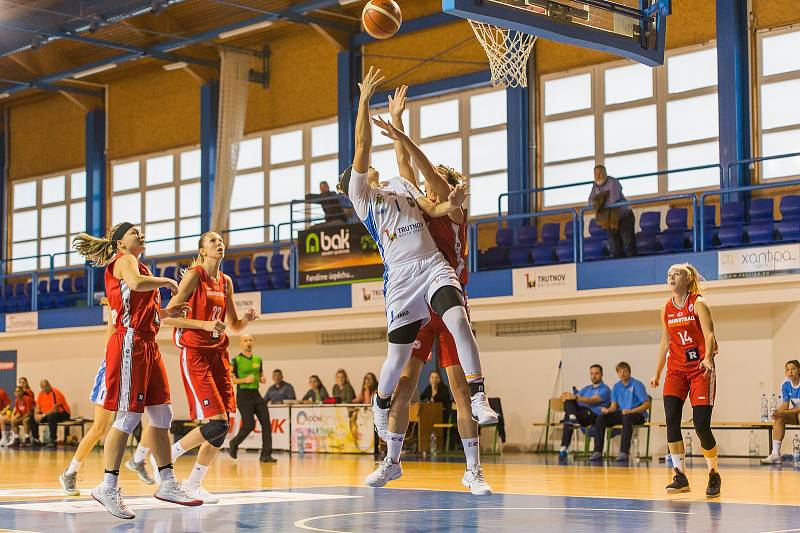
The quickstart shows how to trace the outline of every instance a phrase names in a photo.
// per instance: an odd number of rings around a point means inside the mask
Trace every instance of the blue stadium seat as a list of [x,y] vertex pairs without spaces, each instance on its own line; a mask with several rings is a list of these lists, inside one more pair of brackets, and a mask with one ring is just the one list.
[[496,242],[497,246],[507,248],[511,248],[514,243],[514,230],[510,228],[505,229],[503,228],[499,228],[496,234]]
[[6,286],[2,285],[0,285],[0,313],[5,313],[7,310],[7,306],[6,302],[5,295]]
[[667,253],[671,253],[683,251],[691,246],[691,235],[688,229],[688,209],[684,208],[672,208],[667,211],[666,220],[667,229],[662,232],[660,236],[661,250]]
[[517,244],[523,246],[527,247],[531,247],[535,245],[537,241],[537,227],[534,225],[529,225],[518,228],[517,235]]
[[659,245],[657,237],[661,227],[661,213],[657,211],[652,211],[648,212],[643,212],[640,217],[640,225],[641,231],[636,234],[637,250],[639,255],[646,255],[656,253],[659,249]]
[[40,280],[37,285],[37,309],[48,309],[54,306],[54,302],[50,295],[48,290],[49,284],[48,280]]
[[171,279],[176,280],[176,266],[172,265],[165,267],[164,270],[163,277],[165,277]]
[[254,276],[252,272],[252,256],[247,256],[239,258],[238,262],[238,291],[245,292],[253,291],[255,288]]
[[276,289],[282,289],[289,288],[289,273],[284,266],[284,257],[279,250],[275,249],[270,260],[270,272],[269,279],[271,288]]
[[555,253],[555,248],[560,236],[560,224],[556,223],[547,223],[542,226],[541,242],[534,246],[533,253],[534,263],[539,265],[554,264],[558,259]]
[[565,238],[559,241],[556,246],[556,255],[559,263],[567,263],[575,261],[574,254],[574,245],[573,241],[574,229],[574,223],[570,220],[565,226]]
[[55,278],[50,281],[50,294],[52,295],[55,308],[62,308],[66,306],[66,301],[63,293],[61,290],[61,279]]
[[745,243],[744,218],[744,204],[741,202],[729,202],[721,205],[720,215],[721,223],[718,231],[719,247],[731,247],[740,246]]
[[255,274],[254,279],[255,289],[260,291],[269,290],[269,284],[268,257],[263,255],[255,257],[254,262],[254,266]]
[[514,243],[514,231],[510,227],[509,229],[499,228],[496,234],[496,242],[497,246],[490,248],[480,256],[480,266],[485,269],[491,269],[504,268],[509,266],[509,251]]
[[749,212],[749,224],[746,229],[750,244],[765,244],[775,241],[773,212],[774,208],[774,202],[772,198],[759,198],[751,201]]
[[528,266],[533,263],[531,252],[533,247],[536,243],[537,237],[537,227],[533,225],[518,227],[517,234],[517,244],[509,250],[508,255],[509,261],[512,267],[523,267]]
[[776,228],[781,240],[786,241],[795,241],[800,240],[800,196],[796,195],[785,195],[780,202],[781,220],[776,223]]
[[583,252],[583,259],[587,261],[601,259],[608,256],[609,252],[607,246],[608,232],[598,225],[595,219],[591,219],[589,226],[590,237],[584,239]]

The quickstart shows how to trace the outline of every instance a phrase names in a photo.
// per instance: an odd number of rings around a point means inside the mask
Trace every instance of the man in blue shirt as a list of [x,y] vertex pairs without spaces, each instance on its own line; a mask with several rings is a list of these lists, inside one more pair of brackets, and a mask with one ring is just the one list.
[[786,381],[782,384],[780,394],[782,403],[772,415],[773,421],[773,433],[772,452],[765,458],[761,460],[762,464],[782,464],[781,446],[785,433],[785,425],[790,424],[797,424],[800,420],[800,360],[790,360],[785,365]]
[[637,255],[635,232],[635,217],[631,209],[627,206],[609,209],[604,206],[626,201],[620,181],[607,175],[606,169],[602,164],[594,167],[594,182],[589,199],[589,203],[596,211],[596,220],[599,225],[608,231],[609,236],[608,241],[610,252],[613,257],[631,257]]
[[611,402],[611,390],[603,381],[603,369],[601,365],[595,364],[590,367],[590,384],[584,387],[579,391],[573,386],[573,392],[565,392],[560,396],[564,403],[565,416],[563,421],[563,429],[561,446],[559,454],[559,461],[564,462],[567,458],[567,451],[575,428],[593,426],[600,414],[600,409],[609,406]]
[[614,386],[611,393],[611,405],[600,409],[601,414],[597,418],[594,428],[594,438],[595,442],[594,451],[591,457],[590,461],[601,461],[604,444],[606,429],[620,423],[623,427],[618,462],[624,462],[628,461],[634,425],[641,425],[645,423],[647,418],[647,412],[651,405],[651,401],[643,383],[636,379],[631,377],[631,368],[627,362],[619,362],[615,368],[620,379]]

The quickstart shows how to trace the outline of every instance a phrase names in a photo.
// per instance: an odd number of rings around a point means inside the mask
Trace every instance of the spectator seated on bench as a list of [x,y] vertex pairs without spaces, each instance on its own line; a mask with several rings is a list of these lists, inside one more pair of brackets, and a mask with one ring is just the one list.
[[786,380],[781,387],[781,403],[772,415],[773,421],[773,432],[772,451],[766,458],[762,460],[762,464],[782,464],[781,444],[785,435],[785,428],[787,424],[792,425],[800,423],[800,362],[796,360],[789,360],[785,366]]
[[[38,395],[34,412],[31,414],[30,425],[34,445],[40,443],[39,430],[39,425],[44,424],[48,424],[50,435],[50,441],[47,445],[52,448],[56,448],[56,440],[58,423],[66,421],[70,419],[70,408],[63,394],[57,389],[51,386],[48,380],[44,379],[40,382],[41,391]],[[65,439],[68,437],[69,429],[65,428]]]
[[631,377],[631,369],[629,364],[623,361],[617,364],[616,370],[620,380],[614,386],[611,393],[611,405],[607,408],[601,408],[601,413],[597,418],[594,428],[594,450],[590,461],[602,461],[604,442],[607,429],[619,424],[623,426],[618,462],[627,462],[629,458],[630,448],[635,425],[644,425],[647,421],[651,401],[644,385],[641,381]]
[[559,455],[559,462],[567,461],[567,453],[572,437],[575,428],[586,427],[591,427],[595,425],[597,417],[601,415],[601,409],[609,407],[611,403],[611,390],[603,381],[603,369],[601,365],[595,364],[590,367],[590,379],[591,383],[578,391],[574,386],[572,392],[565,392],[560,396],[564,403],[564,413],[562,439]]

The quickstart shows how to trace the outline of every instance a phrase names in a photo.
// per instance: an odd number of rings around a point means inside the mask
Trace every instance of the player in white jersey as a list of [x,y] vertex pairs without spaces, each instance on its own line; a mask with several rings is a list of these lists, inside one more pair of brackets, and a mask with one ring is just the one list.
[[[371,145],[371,128],[368,103],[382,79],[380,70],[370,68],[359,88],[361,93],[356,124],[354,164],[340,175],[338,189],[349,197],[357,214],[377,244],[385,265],[384,290],[388,328],[388,354],[381,370],[378,390],[373,401],[374,420],[379,436],[386,441],[391,396],[410,357],[417,334],[422,326],[430,320],[429,305],[443,320],[456,342],[460,362],[469,381],[473,419],[484,425],[497,423],[498,416],[489,406],[484,389],[477,344],[470,326],[461,285],[454,271],[438,250],[423,218],[423,212],[432,217],[440,217],[460,208],[468,196],[466,186],[455,187],[446,201],[434,204],[414,185],[402,177],[393,178],[386,184],[379,184],[377,171],[369,165]],[[387,479],[400,474],[399,464],[390,464],[385,473]]]

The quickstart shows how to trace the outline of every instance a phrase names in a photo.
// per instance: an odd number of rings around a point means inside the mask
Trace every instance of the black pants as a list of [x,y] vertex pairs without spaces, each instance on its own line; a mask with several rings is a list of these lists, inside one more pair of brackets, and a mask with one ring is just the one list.
[[[70,415],[65,412],[57,412],[51,414],[42,416],[41,420],[37,422],[32,412],[30,416],[30,431],[34,440],[40,440],[39,431],[39,426],[41,425],[48,424],[51,439],[54,443],[57,438],[57,423],[70,420]],[[69,433],[69,428],[65,427],[65,440]]]
[[624,415],[618,410],[613,412],[599,415],[595,423],[595,432],[594,439],[595,441],[594,452],[602,452],[604,447],[605,433],[607,428],[616,425],[622,424],[623,426],[620,448],[620,453],[629,453],[633,432],[634,425],[643,425],[646,420],[643,413],[636,413]]
[[613,229],[608,231],[609,236],[608,241],[611,256],[616,257],[632,257],[637,255],[635,232],[635,216],[631,210],[627,210],[625,214],[620,217],[619,222],[618,229]]
[[237,392],[237,406],[240,412],[242,420],[242,427],[235,437],[230,442],[231,447],[238,447],[253,430],[255,426],[254,416],[258,418],[260,424],[262,429],[262,446],[261,455],[265,457],[271,456],[272,450],[271,421],[268,408],[268,404],[260,394],[257,389],[239,389]]
[[[596,421],[596,416],[594,412],[583,406],[578,405],[577,401],[573,400],[568,400],[564,402],[565,422],[570,415],[574,415],[582,427],[593,426]],[[569,447],[573,433],[574,427],[570,424],[564,423],[563,428],[561,446]]]

